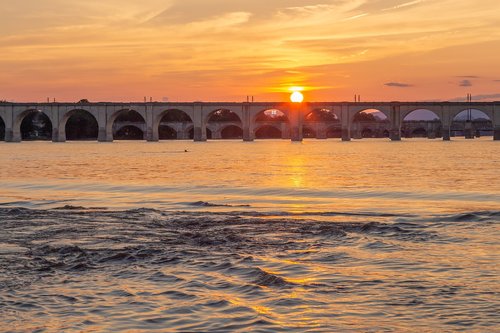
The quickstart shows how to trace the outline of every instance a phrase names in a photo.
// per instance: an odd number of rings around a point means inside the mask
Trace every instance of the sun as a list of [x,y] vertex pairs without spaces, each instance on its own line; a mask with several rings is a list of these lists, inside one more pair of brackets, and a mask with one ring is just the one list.
[[299,91],[294,91],[290,96],[290,100],[294,103],[299,103],[303,102],[304,98],[304,95]]

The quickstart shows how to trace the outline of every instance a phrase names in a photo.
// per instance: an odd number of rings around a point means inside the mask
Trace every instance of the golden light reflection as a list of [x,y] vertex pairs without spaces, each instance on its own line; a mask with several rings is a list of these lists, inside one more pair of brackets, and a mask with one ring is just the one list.
[[305,168],[305,163],[303,158],[301,157],[295,157],[291,156],[287,161],[289,173],[289,183],[291,183],[292,184],[294,188],[301,188],[304,186],[303,177],[306,171]]
[[222,298],[228,300],[232,305],[239,306],[249,307],[254,310],[258,314],[266,316],[273,315],[270,308],[265,306],[254,304],[250,304],[248,300],[242,300],[242,299],[238,297],[233,295],[234,296],[229,297],[225,294]]

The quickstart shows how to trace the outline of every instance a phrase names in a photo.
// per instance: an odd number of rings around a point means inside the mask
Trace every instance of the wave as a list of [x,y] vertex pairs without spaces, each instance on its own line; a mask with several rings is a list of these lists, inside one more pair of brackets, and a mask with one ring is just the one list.
[[275,274],[270,273],[260,268],[255,268],[252,273],[256,277],[252,282],[260,286],[271,287],[279,287],[279,288],[293,285],[294,284],[286,280],[286,279]]
[[249,205],[239,205],[221,204],[217,204],[204,201],[198,201],[196,202],[189,203],[187,204],[191,206],[202,207],[252,207]]
[[[319,310],[315,315],[322,316],[331,302],[337,302],[327,311],[332,313],[346,305],[347,300],[363,305],[370,296],[370,310],[375,307],[378,314],[389,306],[417,308],[457,300],[456,304],[466,304],[460,310],[466,318],[479,313],[469,314],[470,293],[475,293],[476,299],[494,301],[488,282],[494,275],[487,271],[496,258],[488,256],[489,251],[481,252],[481,261],[455,260],[457,250],[472,244],[489,244],[467,237],[473,237],[464,226],[481,226],[482,240],[496,230],[500,217],[500,211],[479,211],[427,216],[388,214],[365,212],[260,212],[251,210],[223,212],[204,209],[194,211],[174,211],[146,208],[123,210],[94,210],[80,206],[62,206],[57,209],[0,208],[0,249],[5,248],[0,257],[0,305],[3,311],[23,313],[31,309],[46,317],[52,313],[66,317],[68,307],[83,313],[99,311],[123,320],[123,313],[133,307],[136,311],[134,318],[141,318],[140,324],[151,328],[168,326],[180,331],[192,331],[192,326],[183,326],[183,320],[191,317],[195,326],[201,313],[214,313],[213,324],[215,328],[227,327],[220,318],[240,323],[240,316],[249,318],[247,323],[255,323],[257,318],[268,318],[281,323],[294,321],[290,313],[302,313],[303,309]],[[483,274],[475,278],[483,282],[466,288],[471,275],[477,272],[478,264]],[[276,332],[281,326],[271,326],[268,331]],[[252,328],[241,324],[244,332]],[[166,305],[161,313],[154,310]]]
[[[64,206],[55,209],[43,210],[23,208],[0,208],[0,226],[5,231],[0,236],[0,248],[4,244],[7,256],[26,255],[26,266],[38,271],[70,270],[89,270],[105,265],[144,262],[153,263],[175,263],[191,251],[237,251],[243,255],[294,249],[301,251],[309,248],[309,243],[329,241],[348,245],[355,237],[366,237],[366,247],[376,249],[391,249],[383,239],[405,242],[438,242],[456,242],[460,239],[440,234],[435,225],[444,227],[451,223],[500,223],[500,211],[483,211],[427,217],[394,214],[334,212],[293,213],[281,212],[220,212],[200,211],[194,212],[168,211],[146,208],[120,211],[108,210],[94,210],[84,207]],[[284,282],[259,272],[262,284]],[[323,221],[315,218],[334,215],[346,217],[343,221]],[[364,220],[351,220],[351,216],[361,216]],[[63,244],[57,243],[60,239],[64,240]]]

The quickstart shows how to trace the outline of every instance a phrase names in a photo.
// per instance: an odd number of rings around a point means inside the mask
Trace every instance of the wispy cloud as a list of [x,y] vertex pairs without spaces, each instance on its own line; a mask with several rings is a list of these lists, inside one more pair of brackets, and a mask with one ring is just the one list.
[[349,21],[361,18],[366,16],[370,14],[366,13],[363,13],[361,14],[355,15],[344,19],[343,21]]
[[385,86],[394,87],[404,88],[413,87],[413,85],[411,84],[395,82],[384,83]]
[[[496,100],[500,99],[500,93],[494,93],[492,94],[485,94],[473,95],[472,98],[473,101],[489,101]],[[457,98],[450,99],[450,101],[455,102],[467,101],[465,97],[455,97]]]
[[481,78],[479,76],[471,75],[465,75],[461,76],[456,76],[457,78],[470,79],[477,79]]
[[423,0],[414,0],[416,1],[412,1],[404,3],[387,8],[386,8],[381,11],[386,11],[395,10],[403,8],[417,5],[425,1]]

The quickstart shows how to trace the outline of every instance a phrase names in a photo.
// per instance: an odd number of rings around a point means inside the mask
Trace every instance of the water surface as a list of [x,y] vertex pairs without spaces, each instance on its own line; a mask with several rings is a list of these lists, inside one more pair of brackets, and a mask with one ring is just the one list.
[[498,327],[500,307],[498,281],[500,221],[500,145],[486,138],[479,140],[406,140],[402,142],[364,140],[345,143],[332,140],[292,143],[280,140],[248,143],[229,141],[198,143],[180,141],[153,143],[134,142],[57,144],[38,142],[0,145],[0,314],[1,330],[9,332],[156,331],[205,332],[235,332],[430,331],[492,332]]

